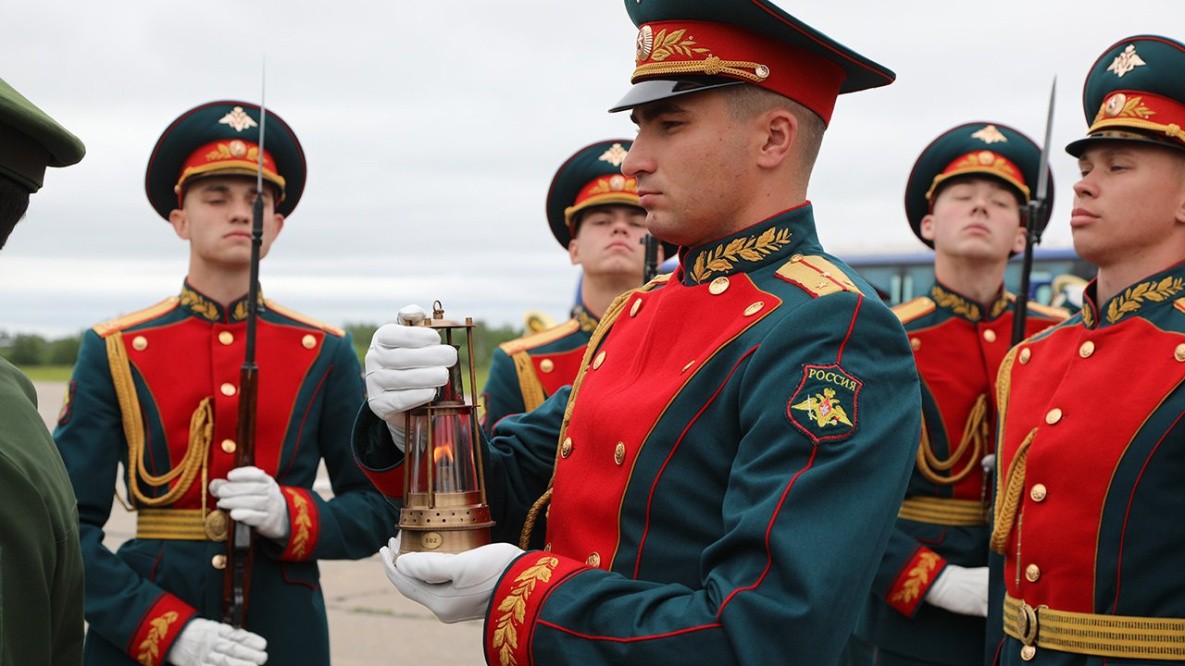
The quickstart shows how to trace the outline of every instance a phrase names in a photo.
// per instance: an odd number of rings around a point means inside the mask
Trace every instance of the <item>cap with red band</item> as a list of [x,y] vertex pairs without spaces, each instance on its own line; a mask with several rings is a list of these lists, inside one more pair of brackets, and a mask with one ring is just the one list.
[[[239,101],[218,101],[195,107],[174,120],[159,138],[148,163],[145,184],[149,200],[160,216],[167,220],[171,211],[181,206],[186,187],[196,179],[212,176],[241,176],[256,177],[258,173],[261,112],[257,105]],[[298,139],[284,120],[267,109],[262,174],[265,181],[277,188],[276,212],[288,216],[301,198],[306,178],[306,166],[303,150]]]
[[889,84],[896,78],[892,72],[823,35],[766,0],[647,0],[642,3],[626,0],[626,7],[639,30],[635,53],[634,88],[610,111],[619,111],[671,97],[747,82],[775,92],[800,103],[829,123],[837,95]]
[[1088,136],[1068,144],[1066,151],[1077,157],[1092,143],[1100,141],[1122,141],[1152,143],[1185,150],[1185,79],[1180,75],[1185,67],[1185,44],[1168,38],[1151,35],[1140,35],[1121,40],[1109,47],[1096,61],[1088,74],[1083,91],[1083,110],[1089,127]]
[[[189,180],[211,174],[256,176],[259,168],[259,146],[252,142],[235,139],[228,141],[217,141],[206,144],[194,151],[184,163],[182,170],[174,189],[178,196],[178,206],[180,206],[185,185]],[[285,179],[277,173],[274,159],[265,148],[262,168],[263,180],[277,186],[282,201],[285,187]]]
[[[959,177],[968,176],[990,177],[1004,182],[1015,192],[1021,205],[1028,203],[1038,180],[1042,149],[1022,132],[1001,123],[974,122],[958,126],[945,132],[931,142],[917,158],[906,187],[905,204],[908,221],[916,236],[932,248],[933,242],[923,237],[920,232],[922,219],[932,212],[934,202],[943,187]],[[1053,174],[1047,167],[1049,186],[1044,218],[1036,221],[1042,231],[1048,223],[1054,200]]]

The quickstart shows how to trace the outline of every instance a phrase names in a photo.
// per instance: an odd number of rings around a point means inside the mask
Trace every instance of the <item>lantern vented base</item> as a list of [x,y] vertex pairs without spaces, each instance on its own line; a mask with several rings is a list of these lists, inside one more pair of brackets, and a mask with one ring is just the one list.
[[490,529],[494,524],[490,516],[489,507],[481,504],[452,504],[449,499],[461,499],[474,493],[435,493],[434,498],[439,505],[435,507],[406,507],[401,510],[399,525],[401,531],[400,552],[432,552],[461,553],[491,543]]

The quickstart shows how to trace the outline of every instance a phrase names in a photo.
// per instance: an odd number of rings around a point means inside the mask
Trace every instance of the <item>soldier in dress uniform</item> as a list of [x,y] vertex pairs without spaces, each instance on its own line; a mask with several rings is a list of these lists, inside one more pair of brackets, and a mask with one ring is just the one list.
[[[76,500],[66,470],[37,409],[37,397],[31,381],[7,361],[0,358],[0,577],[0,663],[75,666],[81,663],[83,638],[83,563],[80,549]],[[0,249],[26,212],[31,194],[41,189],[47,166],[64,167],[78,163],[86,153],[82,142],[0,78]]]
[[[516,540],[549,511],[543,549],[525,551],[509,543],[496,543],[456,555],[420,552],[383,559],[388,577],[402,593],[426,605],[444,621],[485,618],[485,658],[493,664],[752,663],[835,664],[851,633],[900,504],[920,436],[920,390],[909,346],[899,321],[857,274],[821,247],[806,190],[813,164],[838,94],[889,84],[893,73],[821,34],[771,3],[748,0],[625,1],[638,32],[633,87],[615,110],[630,110],[639,131],[622,169],[636,180],[650,232],[679,246],[680,266],[671,276],[617,298],[594,333],[573,388],[561,389],[534,411],[494,426],[485,466],[496,539]],[[386,325],[377,332],[367,359],[369,404],[356,424],[355,455],[391,498],[402,493],[402,434],[391,430],[405,411],[429,398],[444,369],[456,356],[425,327]]]
[[[927,294],[893,308],[906,328],[922,382],[923,430],[910,484],[853,643],[857,664],[982,664],[988,588],[988,476],[981,463],[994,452],[995,380],[998,367],[1010,347],[1015,298],[1004,290],[1004,272],[1010,256],[1025,249],[1024,208],[1036,188],[1042,150],[1025,135],[1001,123],[974,122],[949,129],[926,147],[915,163],[906,188],[905,209],[913,233],[934,251],[935,280]],[[1066,311],[1029,302],[1025,329],[1030,336],[1068,317]],[[1052,210],[1052,172],[1047,209]],[[1037,224],[1043,230],[1048,222],[1048,212]]]
[[[257,191],[261,109],[244,101],[216,101],[193,108],[172,122],[158,140],[147,166],[146,189],[151,204],[190,248],[189,272],[178,294],[146,309],[98,325],[86,332],[55,435],[78,496],[87,580],[87,664],[171,664],[242,663],[329,664],[328,629],[316,560],[370,556],[393,530],[396,515],[352,462],[349,445],[350,425],[364,391],[358,361],[348,333],[261,298],[256,333],[258,376],[255,467],[234,468],[241,367],[244,362],[253,201],[264,198],[264,229],[260,255],[265,255],[301,197],[307,171],[300,143],[286,122],[268,109],[263,151],[263,192]],[[257,533],[245,630],[221,623],[227,513]],[[103,543],[103,533],[116,493],[116,468],[122,462],[127,501],[137,513],[136,535],[113,553]],[[312,489],[323,460],[335,495],[328,502]]]
[[487,430],[503,417],[533,410],[547,397],[574,380],[586,346],[603,313],[617,296],[642,284],[644,261],[645,212],[638,204],[636,179],[623,176],[620,166],[633,142],[620,139],[596,142],[571,155],[555,173],[548,195],[546,209],[550,229],[561,246],[567,249],[572,263],[582,267],[580,294],[569,321],[503,344],[494,353],[487,382],[483,392],[484,412],[483,422]]
[[989,613],[990,655],[996,663],[1048,665],[1158,664],[1185,660],[1185,574],[1178,555],[1185,549],[1185,531],[1177,527],[1185,509],[1181,483],[1185,469],[1185,392],[1181,384],[1185,359],[1185,86],[1185,44],[1162,36],[1133,36],[1108,47],[1090,69],[1082,94],[1089,135],[1066,146],[1081,168],[1070,222],[1077,254],[1098,266],[1097,277],[1085,289],[1082,311],[1065,322],[1021,343],[1004,359],[999,376],[1000,429],[997,449],[999,475],[992,537],[994,589],[1000,590]]

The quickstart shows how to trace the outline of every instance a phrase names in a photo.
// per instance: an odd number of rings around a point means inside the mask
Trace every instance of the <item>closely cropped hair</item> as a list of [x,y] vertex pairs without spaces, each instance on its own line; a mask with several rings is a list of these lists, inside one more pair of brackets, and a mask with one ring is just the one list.
[[0,249],[2,249],[15,226],[25,215],[29,202],[30,193],[27,187],[4,175],[0,175]]
[[799,161],[808,175],[813,168],[819,152],[826,126],[820,117],[802,105],[782,95],[751,84],[744,84],[723,88],[727,107],[733,121],[744,122],[762,113],[777,109],[781,109],[791,112],[798,120],[799,129],[796,150]]

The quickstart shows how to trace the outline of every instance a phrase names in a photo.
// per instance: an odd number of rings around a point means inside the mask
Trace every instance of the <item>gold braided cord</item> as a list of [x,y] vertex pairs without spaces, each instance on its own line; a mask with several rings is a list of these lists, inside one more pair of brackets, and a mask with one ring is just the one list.
[[998,492],[994,509],[995,523],[991,537],[990,546],[993,551],[1003,554],[1013,527],[1019,507],[1025,479],[1025,463],[1028,451],[1037,432],[1037,428],[1033,428],[1017,449],[1007,471],[1007,484],[1003,492]]
[[[1091,132],[1106,129],[1112,126],[1127,127],[1132,127],[1154,131],[1185,142],[1185,130],[1175,123],[1163,124],[1136,118],[1122,117],[1120,118],[1111,118],[1094,123],[1090,129]],[[1147,138],[1141,135],[1133,135],[1142,138]]]
[[514,363],[517,377],[519,381],[520,393],[523,399],[525,412],[534,411],[545,399],[544,391],[528,351],[520,350],[510,356]]
[[[964,431],[959,445],[949,458],[942,460],[933,451],[929,441],[928,432],[923,424],[923,440],[917,455],[917,468],[924,478],[939,485],[953,485],[964,479],[979,465],[982,455],[986,448],[989,434],[987,395],[981,393],[966,420]],[[937,473],[951,470],[964,455],[969,446],[972,449],[964,468],[948,476],[941,476]]]
[[637,66],[633,75],[633,80],[637,81],[640,77],[677,74],[697,74],[718,75],[722,74],[734,76],[756,83],[763,81],[769,76],[761,76],[750,70],[765,69],[760,63],[740,61],[728,61],[713,57],[700,61],[690,61],[651,63]]
[[[213,415],[209,396],[202,400],[191,418],[187,451],[180,464],[162,475],[153,475],[148,471],[144,459],[145,442],[142,424],[143,418],[121,332],[115,332],[105,339],[113,384],[120,407],[123,427],[128,446],[129,488],[133,501],[144,506],[159,506],[172,503],[187,491],[200,470],[204,471],[209,447],[213,433]],[[152,487],[161,487],[178,478],[179,482],[161,497],[149,497],[140,490],[140,481]]]
[[[632,296],[640,290],[632,290],[617,297],[611,304],[601,319],[599,324],[592,334],[581,362],[579,371],[573,384],[563,418],[556,451],[556,463],[553,467],[553,473],[545,492],[530,508],[520,538],[520,548],[529,549],[530,536],[538,519],[538,515],[550,501],[555,475],[554,469],[561,457],[560,453],[571,418],[577,396],[591,362],[591,358],[617,318],[625,308],[626,304]],[[646,290],[649,285],[641,290]]]

